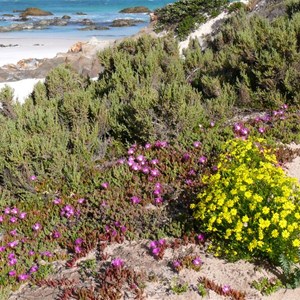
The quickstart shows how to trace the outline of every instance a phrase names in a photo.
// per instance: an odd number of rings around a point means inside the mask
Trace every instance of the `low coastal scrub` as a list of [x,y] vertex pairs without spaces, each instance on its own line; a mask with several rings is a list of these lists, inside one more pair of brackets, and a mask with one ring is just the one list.
[[191,32],[200,24],[205,22],[208,18],[217,16],[228,3],[228,0],[215,0],[211,1],[199,0],[179,0],[172,4],[166,6],[162,8],[156,10],[155,13],[158,19],[158,23],[156,25],[156,31],[168,30],[166,31],[174,30],[179,39],[183,39]]
[[[111,299],[119,298],[122,287],[128,288],[141,298],[145,278],[138,272],[128,267],[122,259],[105,255],[104,250],[111,243],[141,238],[152,239],[147,253],[159,260],[168,247],[173,249],[190,242],[231,258],[263,258],[275,264],[281,264],[291,282],[297,283],[298,270],[293,263],[298,261],[299,236],[298,217],[299,185],[286,176],[278,164],[284,163],[293,153],[283,147],[274,155],[269,145],[300,140],[298,67],[299,55],[299,14],[269,22],[262,18],[240,14],[227,22],[217,37],[204,52],[194,40],[182,59],[179,54],[177,41],[171,37],[157,39],[147,36],[125,41],[99,54],[99,59],[105,70],[95,82],[80,76],[68,67],[62,66],[50,72],[44,82],[37,85],[23,106],[13,103],[11,90],[5,89],[0,93],[2,130],[0,134],[0,293],[8,294],[7,290],[16,289],[24,282],[30,281],[40,286],[65,286],[63,297],[73,295],[76,299],[99,297],[109,290]],[[72,268],[91,251],[96,249],[99,254],[95,260],[106,266],[95,271],[94,262],[82,263],[82,278],[87,278],[86,272],[101,283],[96,290],[77,288],[73,281],[44,279],[55,271],[52,265],[54,261],[66,261],[66,266]],[[174,259],[169,263],[175,273],[186,267],[201,271],[202,262],[199,256],[192,254]],[[223,295],[229,295],[233,290],[202,277],[201,284]],[[113,290],[106,280],[109,276],[117,290]],[[236,292],[237,297],[244,297],[244,293]],[[175,240],[166,242],[166,237]],[[224,253],[217,249],[228,249]]]

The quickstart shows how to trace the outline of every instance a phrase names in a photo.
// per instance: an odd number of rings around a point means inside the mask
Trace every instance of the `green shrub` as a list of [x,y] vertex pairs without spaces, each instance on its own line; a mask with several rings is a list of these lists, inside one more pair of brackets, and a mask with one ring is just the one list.
[[295,14],[300,12],[300,1],[298,0],[288,0],[290,1],[286,1],[286,10],[289,18],[290,18]]
[[237,139],[226,142],[224,147],[225,151],[220,157],[218,171],[214,174],[202,177],[202,182],[207,186],[198,196],[198,202],[192,205],[195,219],[199,221],[199,228],[212,235],[214,242],[224,244],[224,248],[215,248],[221,252],[237,259],[247,257],[266,258],[278,265],[280,255],[284,255],[291,261],[299,261],[298,251],[300,244],[299,229],[300,210],[299,206],[300,198],[300,186],[295,179],[288,177],[277,163],[275,156],[266,148],[263,140],[259,139],[255,141],[249,140],[245,141]]

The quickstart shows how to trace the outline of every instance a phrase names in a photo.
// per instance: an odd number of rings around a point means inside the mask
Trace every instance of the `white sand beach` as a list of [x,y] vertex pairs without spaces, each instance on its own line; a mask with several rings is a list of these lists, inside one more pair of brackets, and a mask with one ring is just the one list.
[[[19,61],[23,59],[36,58],[40,59],[45,58],[50,58],[55,57],[57,53],[63,52],[67,52],[69,48],[79,40],[75,38],[18,38],[0,37],[0,44],[5,46],[0,47],[0,67],[7,64],[15,64]],[[81,41],[87,41],[86,39]]]

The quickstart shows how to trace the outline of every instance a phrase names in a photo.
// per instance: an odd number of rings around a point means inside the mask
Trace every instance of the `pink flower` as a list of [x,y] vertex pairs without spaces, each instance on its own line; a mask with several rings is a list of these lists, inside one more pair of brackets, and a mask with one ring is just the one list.
[[63,200],[59,198],[55,198],[53,201],[53,203],[57,205],[61,203],[62,201]]
[[34,175],[33,175],[29,177],[31,178],[29,179],[32,181],[34,181],[38,178]]
[[130,155],[134,154],[135,150],[136,149],[130,148],[127,153]]
[[15,277],[17,273],[16,272],[15,270],[12,270],[8,272],[8,275],[11,277]]
[[200,233],[202,234],[198,234],[197,237],[198,241],[202,242],[206,239],[205,238],[204,234]]
[[173,262],[173,266],[175,269],[181,266],[181,265],[180,261],[177,260]]
[[157,159],[153,159],[149,162],[153,165],[157,165],[159,162],[159,160]]
[[132,204],[137,204],[141,202],[141,199],[138,197],[137,196],[133,196],[132,198],[131,196],[131,200]]
[[46,251],[39,253],[43,256],[48,257],[52,257],[52,253],[49,251]]
[[18,280],[20,281],[24,281],[28,279],[29,277],[29,275],[27,274],[21,274],[18,276]]
[[9,207],[8,207],[4,209],[4,214],[10,214],[10,210],[11,211]]
[[120,258],[116,258],[112,260],[111,265],[116,268],[120,268],[124,265],[124,261]]
[[15,258],[15,253],[12,252],[8,254],[8,259],[10,260],[14,258]]
[[132,170],[135,171],[139,171],[141,168],[142,167],[138,164],[136,163],[133,163],[131,167]]
[[195,141],[193,144],[194,147],[197,148],[201,146],[201,142],[199,141]]
[[52,233],[52,237],[56,239],[61,237],[61,235],[59,231],[53,231]]
[[182,162],[184,162],[188,161],[191,157],[189,153],[184,153],[182,158]]
[[34,265],[30,268],[29,273],[31,274],[37,272],[39,268],[38,265]]
[[150,149],[152,147],[150,143],[146,143],[144,147],[146,149]]
[[153,193],[155,196],[159,196],[161,194],[161,190],[159,189],[155,189],[153,192]]
[[5,251],[6,247],[4,246],[0,246],[0,253]]
[[149,167],[144,167],[143,169],[142,167],[142,172],[145,174],[149,174],[150,170]]
[[107,182],[105,182],[101,184],[101,186],[103,189],[107,189],[109,187],[109,183]]
[[16,240],[12,242],[10,242],[6,245],[11,248],[13,248],[17,246],[19,242],[20,241]]
[[77,238],[74,242],[74,244],[78,246],[82,244],[83,243],[83,239],[81,238]]
[[160,175],[160,173],[158,169],[152,169],[150,172],[151,176],[156,177]]
[[15,206],[12,210],[11,208],[11,214],[18,214],[19,211],[18,210]]
[[15,229],[11,231],[10,232],[11,237],[12,236],[16,236],[17,234],[17,230]]
[[84,198],[80,198],[80,200],[79,198],[77,202],[80,204],[84,203],[85,201],[85,199]]
[[29,257],[30,256],[31,256],[35,255],[35,251],[31,250],[28,252]]
[[40,223],[35,223],[32,227],[33,230],[36,231],[40,230],[42,227]]
[[17,259],[15,258],[13,258],[9,260],[8,264],[9,266],[13,266],[13,265],[17,264]]
[[261,133],[264,133],[265,132],[265,128],[261,127],[257,130]]
[[117,160],[117,164],[119,164],[120,165],[125,163],[125,159],[123,158]]
[[157,248],[152,249],[152,254],[156,256],[160,253],[160,248],[157,247]]
[[211,121],[210,124],[211,127],[214,127],[215,126],[215,122]]
[[201,156],[199,159],[199,163],[204,164],[206,163],[207,159],[205,156]]
[[158,244],[161,246],[165,245],[166,241],[165,239],[160,239],[159,241],[158,239]]
[[81,247],[79,246],[75,246],[74,249],[75,249],[75,253],[81,253]]
[[162,197],[158,197],[154,199],[155,203],[155,204],[159,204],[163,202],[163,198]]
[[25,212],[21,212],[19,215],[20,220],[21,219],[25,219],[27,215],[27,213]]
[[4,218],[1,214],[0,216],[0,222],[1,224],[4,220]]
[[9,221],[12,223],[16,223],[17,222],[17,218],[15,217],[11,217]]
[[127,230],[126,226],[122,225],[120,228],[122,233],[125,233]]
[[195,266],[199,266],[203,263],[201,259],[198,257],[196,257],[192,262]]
[[152,249],[157,247],[157,241],[151,241],[149,245],[150,248]]
[[137,161],[141,162],[145,160],[145,157],[142,155],[138,155],[136,159]]
[[223,293],[228,293],[231,289],[229,285],[223,285],[222,289]]

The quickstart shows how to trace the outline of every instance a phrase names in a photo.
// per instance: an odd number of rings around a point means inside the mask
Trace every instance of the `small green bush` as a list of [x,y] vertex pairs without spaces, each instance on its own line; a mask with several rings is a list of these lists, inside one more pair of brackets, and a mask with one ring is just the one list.
[[264,257],[277,264],[279,263],[279,258],[282,254],[292,261],[298,261],[298,251],[300,244],[299,236],[300,232],[299,224],[300,214],[300,186],[295,179],[288,177],[277,163],[276,157],[265,147],[264,140],[260,139],[255,141],[234,139],[226,143],[218,165],[218,171],[214,174],[201,177],[206,187],[198,196],[198,202],[191,205],[195,219],[199,221],[199,225],[201,229],[212,235],[215,243],[224,243],[223,252],[235,258]]

